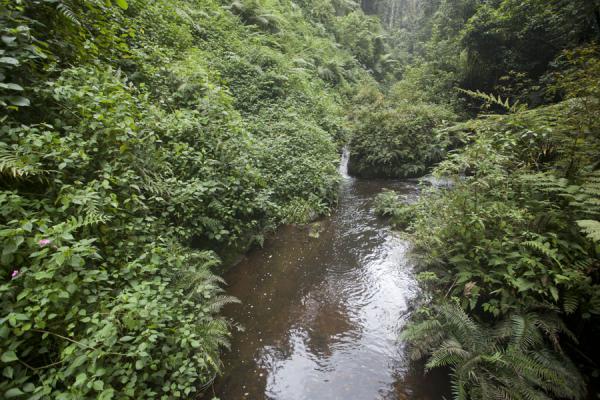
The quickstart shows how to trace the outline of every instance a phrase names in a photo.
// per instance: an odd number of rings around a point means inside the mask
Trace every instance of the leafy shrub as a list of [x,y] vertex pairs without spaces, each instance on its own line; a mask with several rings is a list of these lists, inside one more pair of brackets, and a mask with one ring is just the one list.
[[374,203],[375,211],[378,215],[390,218],[390,222],[392,226],[399,229],[403,229],[409,226],[415,216],[415,211],[413,206],[403,201],[397,193],[393,191],[386,190],[376,196]]
[[118,393],[121,398],[156,397],[166,392],[187,396],[218,370],[218,353],[228,336],[226,323],[215,316],[221,306],[232,299],[221,296],[217,278],[211,274],[210,267],[218,263],[218,258],[210,252],[193,250],[185,245],[189,235],[183,224],[192,216],[178,220],[174,205],[191,213],[198,197],[182,196],[190,187],[170,177],[176,169],[168,166],[165,148],[157,146],[160,136],[146,128],[151,114],[142,100],[111,71],[80,68],[65,71],[51,86],[48,93],[64,107],[57,125],[3,126],[3,180],[13,188],[2,192],[2,259],[5,281],[0,287],[3,321],[1,330],[3,374],[10,380],[3,381],[1,390],[8,397],[25,392],[32,398],[112,398]]
[[334,145],[325,131],[309,121],[302,121],[295,117],[278,123],[264,124],[268,120],[264,115],[257,119],[256,124],[251,128],[257,136],[270,138],[261,145],[269,147],[259,147],[256,156],[258,160],[258,168],[262,171],[264,178],[270,183],[269,188],[273,201],[277,204],[289,204],[297,209],[298,201],[308,206],[303,217],[290,218],[286,207],[280,210],[282,218],[290,222],[301,222],[306,220],[309,215],[317,216],[327,211],[327,204],[333,203],[337,198],[337,184],[338,180],[337,169],[338,156]]
[[432,165],[441,160],[451,142],[448,136],[436,131],[436,128],[454,119],[455,115],[444,106],[424,103],[388,102],[382,94],[366,89],[355,98],[358,107],[353,117],[353,134],[350,145],[349,173],[360,176],[401,177],[414,177],[424,175]]

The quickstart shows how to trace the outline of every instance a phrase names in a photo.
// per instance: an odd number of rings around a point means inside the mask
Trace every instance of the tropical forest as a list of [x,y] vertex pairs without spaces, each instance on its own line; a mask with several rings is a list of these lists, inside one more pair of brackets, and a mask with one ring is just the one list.
[[600,400],[600,243],[600,0],[0,0],[0,398],[21,400],[154,399],[261,400]]

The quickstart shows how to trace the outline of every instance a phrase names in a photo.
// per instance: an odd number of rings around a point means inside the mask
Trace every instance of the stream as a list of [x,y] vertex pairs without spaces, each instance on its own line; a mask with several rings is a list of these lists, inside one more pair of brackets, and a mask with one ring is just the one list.
[[262,399],[285,400],[355,400],[394,399],[439,400],[447,391],[446,377],[433,374],[422,376],[422,369],[410,362],[398,335],[409,315],[411,302],[419,290],[407,252],[410,244],[391,230],[385,222],[374,214],[372,202],[375,196],[385,188],[396,190],[410,198],[418,195],[417,181],[357,180],[347,175],[347,155],[343,156],[340,168],[342,178],[338,208],[332,216],[307,227],[284,226],[259,249],[252,251],[225,275],[229,294],[238,298],[243,303],[227,306],[224,314],[244,327],[244,331],[234,329],[231,350],[224,355],[224,373],[212,389],[220,400]]

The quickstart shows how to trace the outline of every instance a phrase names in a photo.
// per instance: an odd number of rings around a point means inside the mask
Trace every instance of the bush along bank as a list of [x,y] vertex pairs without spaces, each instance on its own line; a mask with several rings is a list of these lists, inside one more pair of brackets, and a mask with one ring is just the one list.
[[353,175],[364,177],[409,178],[422,176],[429,172],[433,166],[441,160],[453,143],[453,138],[439,129],[458,118],[449,106],[418,100],[414,101],[404,96],[406,89],[397,83],[385,96],[375,85],[363,86],[353,100],[354,106],[351,116],[352,134],[350,144],[349,172]]

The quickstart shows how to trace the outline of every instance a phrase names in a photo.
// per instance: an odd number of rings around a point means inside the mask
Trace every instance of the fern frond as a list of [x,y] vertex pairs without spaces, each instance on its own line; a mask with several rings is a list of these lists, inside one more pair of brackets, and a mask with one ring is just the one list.
[[457,337],[460,337],[465,339],[467,343],[480,343],[484,340],[485,334],[480,328],[465,312],[461,307],[453,304],[447,304],[439,307],[440,315],[445,319],[445,324],[450,331],[451,332],[455,332]]
[[443,339],[444,335],[441,323],[435,319],[430,319],[414,324],[410,324],[400,333],[400,339],[405,341],[410,342],[410,358],[414,360],[420,360],[436,348]]
[[576,269],[580,271],[584,271],[588,270],[591,266],[592,264],[592,260],[588,258],[583,258],[585,259],[580,259],[573,261],[573,264]]
[[577,223],[581,230],[586,236],[589,239],[595,242],[600,242],[600,222],[595,220],[578,220]]
[[59,3],[56,8],[59,13],[66,19],[72,23],[77,26],[81,26],[81,24],[76,15],[70,7],[63,2],[59,2]]
[[45,172],[40,169],[39,165],[33,165],[24,158],[19,156],[15,153],[9,151],[5,146],[0,149],[0,174],[7,175],[13,178],[23,178],[40,175]]
[[532,240],[528,241],[525,241],[521,243],[524,246],[534,250],[550,259],[555,261],[556,263],[560,265],[560,263],[557,258],[558,253],[556,249],[551,248],[549,244],[540,240]]
[[454,372],[452,375],[452,390],[453,396],[455,400],[467,400],[468,396],[466,388],[466,383],[463,378],[458,376]]
[[336,77],[336,75],[332,70],[328,68],[323,66],[319,66],[317,69],[317,73],[321,79],[328,81],[334,81]]
[[497,380],[502,384],[497,386],[497,390],[505,396],[500,398],[531,400],[551,400],[551,398],[539,390],[529,385],[527,381],[516,379],[509,377],[501,377]]
[[526,110],[526,106],[521,104],[517,101],[511,105],[508,98],[503,100],[499,94],[497,97],[492,94],[488,94],[481,91],[480,90],[474,91],[458,88],[458,91],[468,95],[474,98],[478,98],[493,104],[495,104],[505,109],[510,112],[514,113]]
[[511,316],[512,328],[512,335],[510,345],[521,350],[526,350],[541,342],[542,338],[537,330],[532,317],[529,315],[517,315],[519,314]]
[[229,304],[240,303],[240,300],[232,296],[222,295],[211,299],[207,307],[208,311],[215,314],[219,312],[225,305]]
[[456,365],[470,357],[469,351],[465,350],[460,343],[456,339],[452,338],[445,341],[433,352],[426,365],[427,370],[443,366]]
[[575,343],[579,343],[576,337],[569,329],[557,313],[552,312],[538,317],[535,313],[534,323],[546,337],[548,339],[552,342],[556,351],[560,352],[562,351],[560,347],[559,340],[561,333]]
[[[561,351],[557,341],[562,335],[573,336],[557,313],[553,312],[542,314],[532,312],[524,314],[514,314],[492,329],[474,321],[461,309],[452,303],[438,308],[437,318],[418,324],[407,337],[424,341],[416,346],[430,349],[430,357],[426,365],[427,369],[443,366],[453,366],[452,380],[454,398],[471,399],[496,399],[547,400],[555,398],[581,399],[585,390],[584,382],[577,370]],[[436,327],[443,333],[434,340],[429,340],[428,332]],[[548,347],[547,337],[554,345],[554,349]]]

